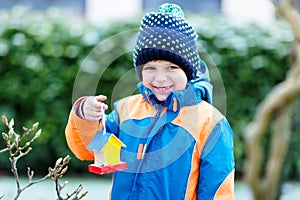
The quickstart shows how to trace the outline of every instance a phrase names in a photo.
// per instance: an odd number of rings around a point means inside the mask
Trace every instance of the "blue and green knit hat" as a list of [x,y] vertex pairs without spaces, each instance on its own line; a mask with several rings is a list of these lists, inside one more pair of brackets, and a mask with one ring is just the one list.
[[205,63],[200,58],[197,49],[197,33],[189,23],[185,21],[184,14],[180,6],[175,4],[165,3],[160,6],[157,12],[152,12],[145,15],[142,20],[139,34],[138,35],[136,45],[133,56],[134,65],[136,69],[139,79],[142,80],[142,66],[147,62],[153,60],[167,60],[181,67],[185,73],[189,81],[197,77],[198,73],[204,70],[205,74],[206,67]]

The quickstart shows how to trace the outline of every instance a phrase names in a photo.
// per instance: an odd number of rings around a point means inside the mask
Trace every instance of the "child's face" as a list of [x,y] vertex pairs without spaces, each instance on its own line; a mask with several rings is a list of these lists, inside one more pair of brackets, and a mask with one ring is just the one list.
[[186,76],[184,71],[177,65],[168,61],[161,60],[157,60],[155,61],[150,61],[145,64],[144,65],[142,71],[143,82],[145,86],[146,87],[150,89],[156,96],[156,98],[160,101],[164,101],[167,97],[171,91],[178,90],[182,90],[186,88],[187,82],[187,76]]

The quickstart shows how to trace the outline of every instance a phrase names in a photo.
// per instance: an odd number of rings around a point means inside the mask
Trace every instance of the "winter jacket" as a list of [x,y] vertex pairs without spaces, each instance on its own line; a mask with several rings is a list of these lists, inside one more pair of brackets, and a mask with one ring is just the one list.
[[[127,147],[121,149],[121,161],[127,162],[128,166],[127,170],[114,173],[111,200],[177,200],[181,199],[200,200],[220,199],[225,200],[234,198],[234,167],[233,144],[233,133],[227,120],[217,109],[210,104],[211,98],[209,90],[201,81],[190,81],[186,90],[172,92],[162,104],[157,102],[152,92],[140,83],[139,88],[141,93],[122,99],[115,103],[113,111],[107,117],[106,128],[107,132],[114,133]],[[93,160],[93,152],[86,149],[96,132],[101,129],[101,123],[88,121],[79,118],[72,109],[66,129],[66,137],[69,147],[80,160]]]

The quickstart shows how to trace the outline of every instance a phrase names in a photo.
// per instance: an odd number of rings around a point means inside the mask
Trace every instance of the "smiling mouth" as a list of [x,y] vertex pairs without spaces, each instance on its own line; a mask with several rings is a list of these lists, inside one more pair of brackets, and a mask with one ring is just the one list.
[[165,87],[153,86],[154,89],[160,92],[170,92],[171,90],[171,86]]

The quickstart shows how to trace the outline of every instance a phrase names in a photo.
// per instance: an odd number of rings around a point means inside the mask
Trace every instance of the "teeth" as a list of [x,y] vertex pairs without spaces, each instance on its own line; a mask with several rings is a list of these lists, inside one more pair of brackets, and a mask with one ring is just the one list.
[[159,87],[161,86],[154,86],[156,89],[164,91],[162,90],[168,90],[172,87],[171,86]]
[[165,87],[159,87],[160,90],[167,90],[169,88]]
[[159,87],[157,88],[164,89],[168,89],[170,87]]

